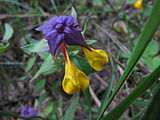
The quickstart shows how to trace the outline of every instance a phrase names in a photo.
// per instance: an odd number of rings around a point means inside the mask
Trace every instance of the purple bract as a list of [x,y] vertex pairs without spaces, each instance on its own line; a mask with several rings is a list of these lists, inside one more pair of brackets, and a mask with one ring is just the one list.
[[26,105],[24,106],[23,106],[22,110],[21,108],[20,116],[25,117],[27,118],[36,116],[37,115],[37,111],[33,108],[29,107]]
[[63,41],[68,45],[77,45],[85,47],[89,49],[89,48],[84,40],[82,35],[81,33],[81,29],[76,28],[78,27],[78,25],[77,21],[74,17],[70,16],[61,16],[59,17],[54,17],[52,18],[41,26],[35,29],[41,31],[45,34],[45,39],[48,40],[48,43],[50,51],[52,55],[55,55],[56,51],[56,50]]

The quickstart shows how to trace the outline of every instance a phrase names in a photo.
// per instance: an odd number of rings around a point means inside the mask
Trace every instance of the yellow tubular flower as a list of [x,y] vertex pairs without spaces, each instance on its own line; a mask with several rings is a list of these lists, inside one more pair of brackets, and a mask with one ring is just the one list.
[[85,54],[88,61],[92,68],[98,71],[101,71],[103,68],[103,64],[107,62],[108,62],[108,56],[106,52],[102,50],[96,50],[92,48],[91,49],[90,47],[91,51],[87,49],[84,47],[82,47],[83,50]]
[[65,53],[66,60],[65,71],[65,75],[62,82],[62,86],[65,92],[69,94],[74,94],[76,92],[80,91],[81,89],[84,90],[87,88],[88,88],[89,84],[89,80],[85,74],[81,71],[71,62],[67,53],[66,51]]
[[143,8],[142,4],[143,0],[138,0],[134,3],[134,7],[138,10],[142,10]]

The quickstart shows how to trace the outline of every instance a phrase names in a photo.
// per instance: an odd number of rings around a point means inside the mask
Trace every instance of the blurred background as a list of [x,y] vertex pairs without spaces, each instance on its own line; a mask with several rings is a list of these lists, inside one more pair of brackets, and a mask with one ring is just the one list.
[[[104,94],[106,88],[111,80],[114,79],[114,85],[118,81],[120,76],[123,72],[129,58],[137,42],[137,38],[142,30],[155,0],[150,1],[144,0],[142,10],[138,10],[133,6],[134,0],[86,0],[0,0],[0,109],[18,114],[20,111],[23,105],[27,104],[28,106],[35,107],[39,114],[41,116],[49,120],[57,120],[62,118],[71,103],[71,99],[72,95],[67,95],[62,89],[61,84],[64,74],[64,60],[63,55],[60,55],[55,62],[49,57],[49,53],[40,52],[41,46],[42,48],[44,44],[39,41],[45,36],[40,32],[36,31],[35,28],[41,25],[51,17],[67,15],[71,15],[71,7],[75,8],[78,15],[78,22],[83,30],[83,34],[85,39],[89,45],[96,49],[104,49],[109,55],[109,63],[105,64],[104,70],[99,72],[95,72],[89,67],[85,68],[88,64],[84,57],[84,55],[80,48],[75,46],[69,47],[70,55],[73,56],[77,56],[77,54],[82,57],[73,57],[72,60],[78,61],[80,65],[84,66],[83,71],[88,74],[88,76],[91,82],[90,88],[92,104],[93,120],[97,116],[97,112]],[[113,108],[117,104],[141,81],[147,75],[156,68],[160,60],[159,40],[160,38],[160,29],[158,29],[155,34],[153,39],[142,56],[133,73],[124,85],[112,103],[109,109]],[[147,104],[148,100],[152,95],[152,91],[147,91],[140,99],[135,101],[127,110],[124,114],[121,119],[126,120],[136,115]],[[84,95],[81,91],[80,96],[75,115],[73,120],[87,120],[87,107]],[[11,117],[0,116],[0,120],[12,120]]]

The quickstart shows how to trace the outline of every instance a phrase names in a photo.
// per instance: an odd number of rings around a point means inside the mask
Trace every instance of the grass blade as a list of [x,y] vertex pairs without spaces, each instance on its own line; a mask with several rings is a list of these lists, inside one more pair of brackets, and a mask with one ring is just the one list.
[[84,92],[85,97],[88,107],[89,116],[88,114],[88,120],[92,120],[92,113],[91,109],[92,109],[91,101],[91,97],[90,92],[88,87]]
[[108,107],[119,90],[127,78],[128,78],[132,71],[134,67],[142,55],[145,49],[151,40],[152,37],[157,28],[160,23],[160,16],[158,19],[157,16],[159,16],[160,10],[160,6],[159,8],[160,2],[160,0],[157,0],[148,19],[141,34],[140,35],[138,43],[136,46],[136,47],[133,52],[133,54],[130,59],[126,68],[123,74],[115,87],[115,89],[112,94],[110,98],[106,103],[105,105],[104,103],[105,109],[101,112],[100,112],[97,118],[99,120],[102,116],[104,112]]
[[141,95],[149,88],[154,84],[160,75],[159,72],[160,74],[160,64],[159,67],[146,78],[145,77],[144,81],[141,82],[130,94],[122,101],[112,110],[101,120],[114,120],[119,118],[129,106],[131,104]]
[[159,107],[160,109],[160,101],[159,103],[160,97],[160,93],[159,95],[160,91],[160,86],[158,86],[158,89],[155,95],[148,106],[148,107],[141,120],[159,120],[159,115],[160,111]]
[[111,79],[110,79],[107,87],[105,91],[104,97],[103,97],[101,105],[99,109],[99,113],[100,113],[105,110],[105,106],[104,105],[107,100],[108,100],[110,95],[112,91],[113,83],[114,85],[115,75],[116,65],[114,65],[112,58],[111,56],[110,59],[112,70]]
[[71,104],[67,110],[65,114],[64,120],[73,120],[74,119],[74,115],[76,111],[78,102],[79,100],[79,94],[75,94],[72,98],[71,102],[72,100]]

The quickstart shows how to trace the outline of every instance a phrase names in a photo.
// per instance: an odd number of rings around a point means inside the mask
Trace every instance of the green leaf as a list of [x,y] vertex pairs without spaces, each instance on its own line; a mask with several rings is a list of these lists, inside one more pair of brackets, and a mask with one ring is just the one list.
[[157,18],[158,15],[159,17],[160,10],[159,3],[160,5],[160,0],[157,0],[152,10],[151,14],[148,19],[146,23],[142,32],[139,37],[138,43],[135,48],[131,57],[129,60],[128,65],[127,64],[126,68],[123,73],[115,87],[113,92],[110,97],[108,101],[104,102],[106,103],[105,105],[105,109],[103,111],[99,112],[98,117],[97,119],[99,120],[102,116],[105,111],[111,103],[115,96],[118,92],[122,86],[123,84],[129,76],[131,73],[136,64],[142,55],[145,49],[151,40],[156,30],[160,23],[160,18]]
[[92,72],[94,72],[94,70],[84,58],[79,56],[75,56],[73,57],[72,55],[71,59],[74,64],[82,71],[86,74],[88,74]]
[[13,34],[13,30],[12,26],[7,23],[5,23],[5,32],[3,37],[2,40],[7,41],[11,38]]
[[31,80],[30,82],[37,78],[40,74],[48,71],[52,69],[54,72],[58,69],[58,65],[56,63],[55,65],[52,57],[51,55],[47,58],[46,58],[40,68]]
[[76,111],[79,100],[79,94],[77,93],[78,94],[74,94],[71,100],[71,104],[68,109],[67,109],[65,113],[64,120],[74,120],[74,115]]
[[42,79],[44,80],[38,80],[35,87],[35,92],[39,92],[40,90],[44,88],[46,81],[47,80]]
[[91,45],[97,42],[97,40],[86,40],[85,42],[89,45]]
[[73,16],[77,21],[77,13],[74,7],[72,7],[71,10],[71,16]]
[[147,47],[143,54],[143,56],[151,56],[152,54],[152,56],[157,54],[158,52],[158,42],[154,40],[155,41],[151,41]]
[[47,95],[49,94],[45,93],[43,94],[39,97],[38,101],[40,104],[49,96]]
[[[148,45],[143,54],[143,57],[146,57],[156,55],[158,53],[159,45],[158,47],[158,42],[156,40],[152,40]],[[135,46],[136,45],[138,44],[138,40],[137,38],[134,42]]]
[[35,44],[39,42],[38,40],[31,38],[26,38],[25,40],[31,44]]
[[160,76],[160,64],[158,68],[157,66],[157,69],[153,72],[139,84],[138,85],[128,96],[124,99],[113,109],[104,117],[103,116],[102,120],[114,120],[120,118],[120,117],[129,106],[130,105],[140,96],[148,89],[157,81]]
[[47,56],[50,56],[50,53],[46,52],[38,52],[40,53],[36,53],[44,60],[49,57]]
[[120,55],[121,57],[129,59],[130,57],[131,56],[127,53],[121,53]]
[[56,104],[52,103],[54,102],[49,102],[48,105],[44,110],[44,115],[47,116],[52,112],[53,112],[54,108],[55,110]]
[[51,87],[52,91],[55,91],[61,84],[61,80],[55,80],[53,85]]
[[88,120],[92,120],[92,110],[91,97],[90,92],[88,87],[84,92],[85,97],[88,108],[88,112],[89,116],[88,114]]
[[86,31],[89,25],[89,19],[88,17],[85,21],[84,27],[82,33],[83,36]]
[[80,52],[81,48],[80,46],[68,46],[69,55],[71,56],[75,56],[76,55]]
[[104,2],[103,4],[103,0],[92,0],[94,6],[99,6],[99,7],[103,6]]
[[102,100],[101,105],[99,109],[99,113],[100,113],[105,110],[105,106],[106,102],[109,98],[110,95],[112,91],[113,83],[114,85],[115,76],[115,72],[113,71],[117,70],[114,68],[116,68],[113,64],[112,62],[111,64],[112,68],[112,72],[111,79],[109,81],[108,86],[105,91],[104,96]]
[[26,4],[22,3],[23,2],[19,2],[16,0],[6,0],[4,1],[10,4],[16,5],[31,11],[34,12],[36,11],[31,7]]
[[5,52],[8,48],[8,45],[0,45],[0,53],[1,53]]
[[36,57],[31,57],[26,63],[25,72],[28,72],[33,66],[36,60]]
[[40,52],[44,52],[49,50],[49,49],[48,45],[47,40],[43,39],[40,41],[29,44],[26,45],[21,47],[23,50],[31,53]]
[[132,104],[138,106],[145,106],[149,103],[148,102],[141,100],[135,100],[135,102],[134,100]]
[[159,64],[156,63],[160,63],[160,56],[157,56],[153,58],[147,58],[146,61],[147,66],[152,70],[153,70],[157,67],[158,67]]
[[160,108],[160,86],[158,86],[158,89],[156,93],[148,106],[147,110],[145,111],[144,115],[141,120],[159,120],[160,116],[159,118]]

